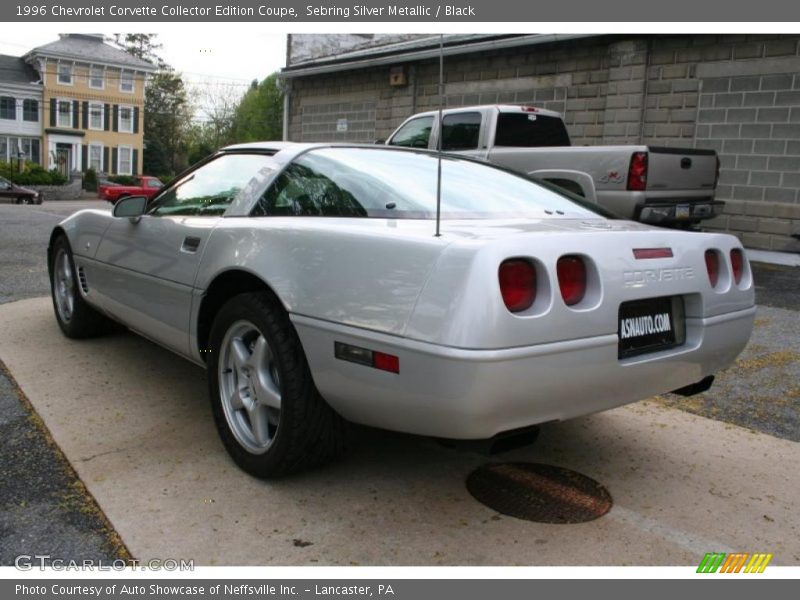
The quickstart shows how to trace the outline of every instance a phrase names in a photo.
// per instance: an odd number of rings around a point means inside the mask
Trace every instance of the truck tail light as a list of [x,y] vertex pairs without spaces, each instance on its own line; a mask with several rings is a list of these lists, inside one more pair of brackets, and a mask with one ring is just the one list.
[[643,191],[646,189],[648,164],[648,152],[634,152],[631,157],[628,173],[627,185],[627,189],[633,191]]
[[528,260],[515,258],[506,260],[500,265],[498,275],[501,294],[507,309],[512,312],[518,312],[526,310],[533,304],[536,294],[536,273],[534,265]]
[[705,259],[706,267],[710,283],[712,288],[716,288],[719,277],[719,258],[717,252],[713,250],[707,250],[705,253]]
[[582,258],[574,255],[569,255],[560,257],[557,263],[557,276],[562,297],[565,303],[569,306],[579,303],[584,297],[586,290],[586,267]]
[[744,267],[744,256],[741,249],[736,248],[731,250],[730,255],[731,262],[734,281],[737,285],[740,283],[743,275]]

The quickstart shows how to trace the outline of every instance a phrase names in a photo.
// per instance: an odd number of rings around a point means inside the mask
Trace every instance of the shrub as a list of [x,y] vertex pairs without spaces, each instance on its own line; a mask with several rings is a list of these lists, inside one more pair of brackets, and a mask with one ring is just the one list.
[[97,176],[96,172],[93,168],[89,168],[84,172],[83,183],[83,189],[87,191],[97,191]]
[[138,181],[135,177],[126,175],[112,175],[107,178],[110,182],[128,186],[137,185]]
[[19,185],[63,185],[67,183],[68,179],[55,169],[47,171],[40,165],[28,162],[25,163],[21,172],[16,169],[12,164],[5,162],[0,162],[0,175]]

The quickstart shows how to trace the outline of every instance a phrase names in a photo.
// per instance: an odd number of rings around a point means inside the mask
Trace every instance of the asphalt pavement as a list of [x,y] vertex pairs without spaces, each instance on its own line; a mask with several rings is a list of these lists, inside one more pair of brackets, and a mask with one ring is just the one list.
[[[98,505],[83,484],[15,383],[13,376],[0,367],[0,555],[0,565],[12,564],[18,554],[50,554],[64,558],[125,558],[130,555]],[[800,441],[800,346],[800,268],[753,264],[758,311],[755,331],[750,344],[735,365],[719,375],[715,385],[707,393],[689,398],[666,395],[653,402],[664,410],[678,409],[794,442]],[[0,304],[49,295],[45,250],[51,229],[62,218],[81,208],[90,207],[108,210],[110,205],[96,200],[77,202],[53,202],[38,206],[0,205]],[[380,443],[391,445],[395,437],[390,436]],[[48,344],[47,337],[37,343]],[[122,334],[124,341],[133,336]]]
[[[129,557],[128,551],[55,442],[0,360],[0,494],[0,565],[13,565],[16,557],[23,554],[50,555],[54,558],[80,559],[87,558],[109,560]],[[76,210],[89,207],[107,209],[108,205],[99,200],[76,202],[46,202],[42,205],[22,205],[0,204],[0,304],[50,294],[45,255],[51,227]]]

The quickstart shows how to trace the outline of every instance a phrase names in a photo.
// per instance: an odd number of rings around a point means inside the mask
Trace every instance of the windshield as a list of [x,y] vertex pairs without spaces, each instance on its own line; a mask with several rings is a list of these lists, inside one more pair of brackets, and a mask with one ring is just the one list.
[[[408,152],[367,148],[320,148],[303,154],[287,167],[264,194],[252,214],[258,216],[322,216],[400,218],[434,218],[436,214],[437,167],[438,157],[435,153]],[[442,162],[441,213],[443,219],[502,218],[515,217],[538,218],[596,218],[599,213],[579,204],[560,192],[545,187],[523,176],[487,165],[444,155]]]

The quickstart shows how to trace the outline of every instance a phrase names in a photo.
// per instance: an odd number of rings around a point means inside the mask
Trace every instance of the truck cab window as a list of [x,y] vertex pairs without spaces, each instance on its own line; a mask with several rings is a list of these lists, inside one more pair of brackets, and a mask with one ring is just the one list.
[[443,119],[443,127],[442,150],[474,150],[478,148],[482,115],[478,112],[467,112],[447,115]]
[[403,125],[390,140],[389,145],[406,147],[421,148],[427,148],[434,120],[432,116],[428,116],[411,120]]
[[494,145],[509,147],[543,147],[570,146],[570,139],[563,121],[560,117],[556,117],[531,113],[505,113],[501,112],[498,116]]

